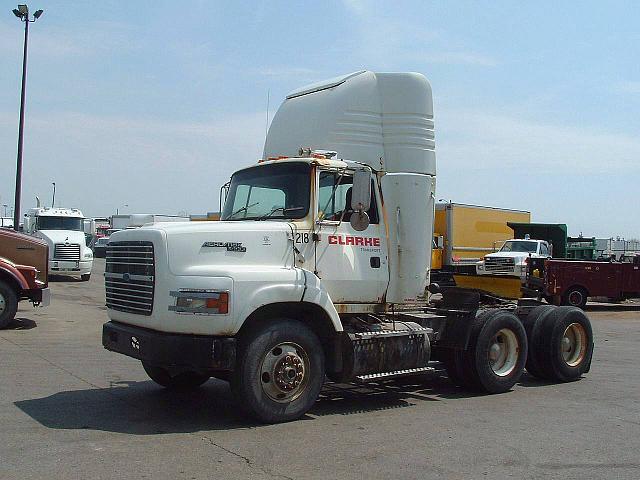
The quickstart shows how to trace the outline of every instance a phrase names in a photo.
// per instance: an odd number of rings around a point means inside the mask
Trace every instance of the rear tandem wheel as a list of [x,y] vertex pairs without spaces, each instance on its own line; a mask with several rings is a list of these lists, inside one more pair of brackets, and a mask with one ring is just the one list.
[[564,382],[576,380],[589,371],[594,347],[592,329],[589,319],[580,308],[568,306],[559,307],[547,306],[541,306],[534,309],[525,317],[524,324],[528,334],[529,350],[529,357],[526,367],[529,373],[535,377],[546,380]]
[[470,338],[468,350],[451,350],[443,355],[443,362],[451,380],[455,383],[471,390],[492,393],[502,393],[510,390],[520,378],[523,372],[527,356],[527,347],[526,334],[520,320],[513,314],[503,310],[490,310],[482,313],[475,319]]

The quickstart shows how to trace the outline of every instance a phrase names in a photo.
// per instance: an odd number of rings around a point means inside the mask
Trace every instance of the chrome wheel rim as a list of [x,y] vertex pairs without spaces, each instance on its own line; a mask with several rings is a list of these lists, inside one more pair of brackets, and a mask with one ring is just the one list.
[[5,298],[1,292],[0,294],[0,314],[1,314],[5,311],[6,307],[6,302]]
[[498,331],[492,339],[489,345],[488,358],[490,366],[495,375],[503,377],[507,376],[515,370],[519,353],[519,347],[518,340],[514,332],[509,329],[505,328]]
[[587,336],[584,327],[578,323],[571,323],[565,330],[561,342],[562,356],[564,361],[568,366],[573,367],[577,366],[584,360],[587,349]]
[[266,354],[262,362],[259,379],[264,393],[275,402],[288,403],[299,397],[307,389],[310,369],[310,364],[308,356],[302,347],[294,343],[283,342],[270,349]]

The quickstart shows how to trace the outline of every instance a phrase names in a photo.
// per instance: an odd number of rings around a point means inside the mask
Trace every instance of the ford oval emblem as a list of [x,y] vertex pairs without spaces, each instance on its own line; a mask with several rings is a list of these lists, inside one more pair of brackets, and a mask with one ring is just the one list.
[[129,273],[124,273],[123,276],[123,280],[128,281],[130,281],[131,277]]

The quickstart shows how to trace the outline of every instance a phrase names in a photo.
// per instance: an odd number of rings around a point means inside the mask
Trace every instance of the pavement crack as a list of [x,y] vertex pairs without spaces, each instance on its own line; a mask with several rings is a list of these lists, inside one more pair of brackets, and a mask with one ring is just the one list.
[[274,473],[259,465],[249,458],[231,450],[223,446],[216,443],[210,438],[206,436],[202,436],[202,439],[213,446],[222,450],[244,461],[250,468],[258,470],[274,478],[281,478],[289,480],[294,480],[293,478],[285,475]]

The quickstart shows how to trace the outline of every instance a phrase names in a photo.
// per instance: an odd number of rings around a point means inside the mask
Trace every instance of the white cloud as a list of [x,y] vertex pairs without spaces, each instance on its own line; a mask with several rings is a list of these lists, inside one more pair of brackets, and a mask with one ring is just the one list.
[[[132,28],[126,25],[112,22],[94,22],[90,24],[80,24],[71,29],[65,29],[45,24],[41,25],[37,21],[29,30],[29,41],[30,55],[34,50],[40,58],[55,58],[82,57],[102,53],[135,49],[137,44]],[[0,23],[0,54],[7,54],[22,53],[23,38],[21,25],[17,24],[12,26],[6,23]]]
[[635,236],[639,235],[640,215],[637,209],[639,198],[634,182],[640,175],[640,139],[630,135],[587,128],[526,120],[502,113],[450,110],[436,116],[436,148],[438,159],[438,198],[446,198],[458,202],[527,210],[532,212],[532,221],[568,224],[571,235],[583,232],[588,236],[608,237],[612,235]]
[[267,67],[258,69],[254,72],[258,75],[270,77],[302,78],[307,79],[317,78],[318,74],[317,70],[302,67],[284,66],[277,66],[275,67]]
[[435,52],[415,55],[416,60],[421,60],[427,63],[434,63],[456,65],[472,65],[488,67],[493,67],[498,65],[498,61],[488,56],[471,52]]
[[578,127],[530,121],[498,113],[459,111],[446,111],[436,119],[436,126],[441,134],[438,144],[442,162],[454,162],[458,165],[476,170],[503,168],[521,169],[525,166],[533,171],[543,173],[555,173],[596,172],[603,169],[614,169],[618,171],[640,171],[640,139],[634,136]]
[[[56,181],[60,203],[81,208],[89,215],[107,215],[126,202],[133,212],[175,213],[182,210],[195,213],[217,210],[219,188],[237,168],[253,164],[261,157],[265,128],[264,113],[232,115],[202,123],[166,121],[152,118],[104,117],[86,114],[58,112],[44,115],[36,114],[29,115],[25,135],[23,210],[32,205],[34,196],[48,197],[51,181]],[[16,115],[0,114],[0,150],[8,152],[15,150]],[[14,169],[0,179],[0,193],[7,198],[13,191]]]
[[614,84],[613,88],[616,93],[640,95],[640,81],[621,81]]
[[[490,56],[472,50],[460,45],[445,32],[433,29],[423,22],[413,23],[405,18],[401,20],[390,15],[385,5],[364,0],[343,0],[344,7],[352,17],[358,41],[353,52],[368,65],[375,65],[380,68],[394,68],[399,65],[428,63],[435,64],[464,65],[483,67],[492,67],[498,65],[498,61]],[[420,18],[421,14],[416,14],[414,18]],[[456,45],[454,50],[451,45]]]

